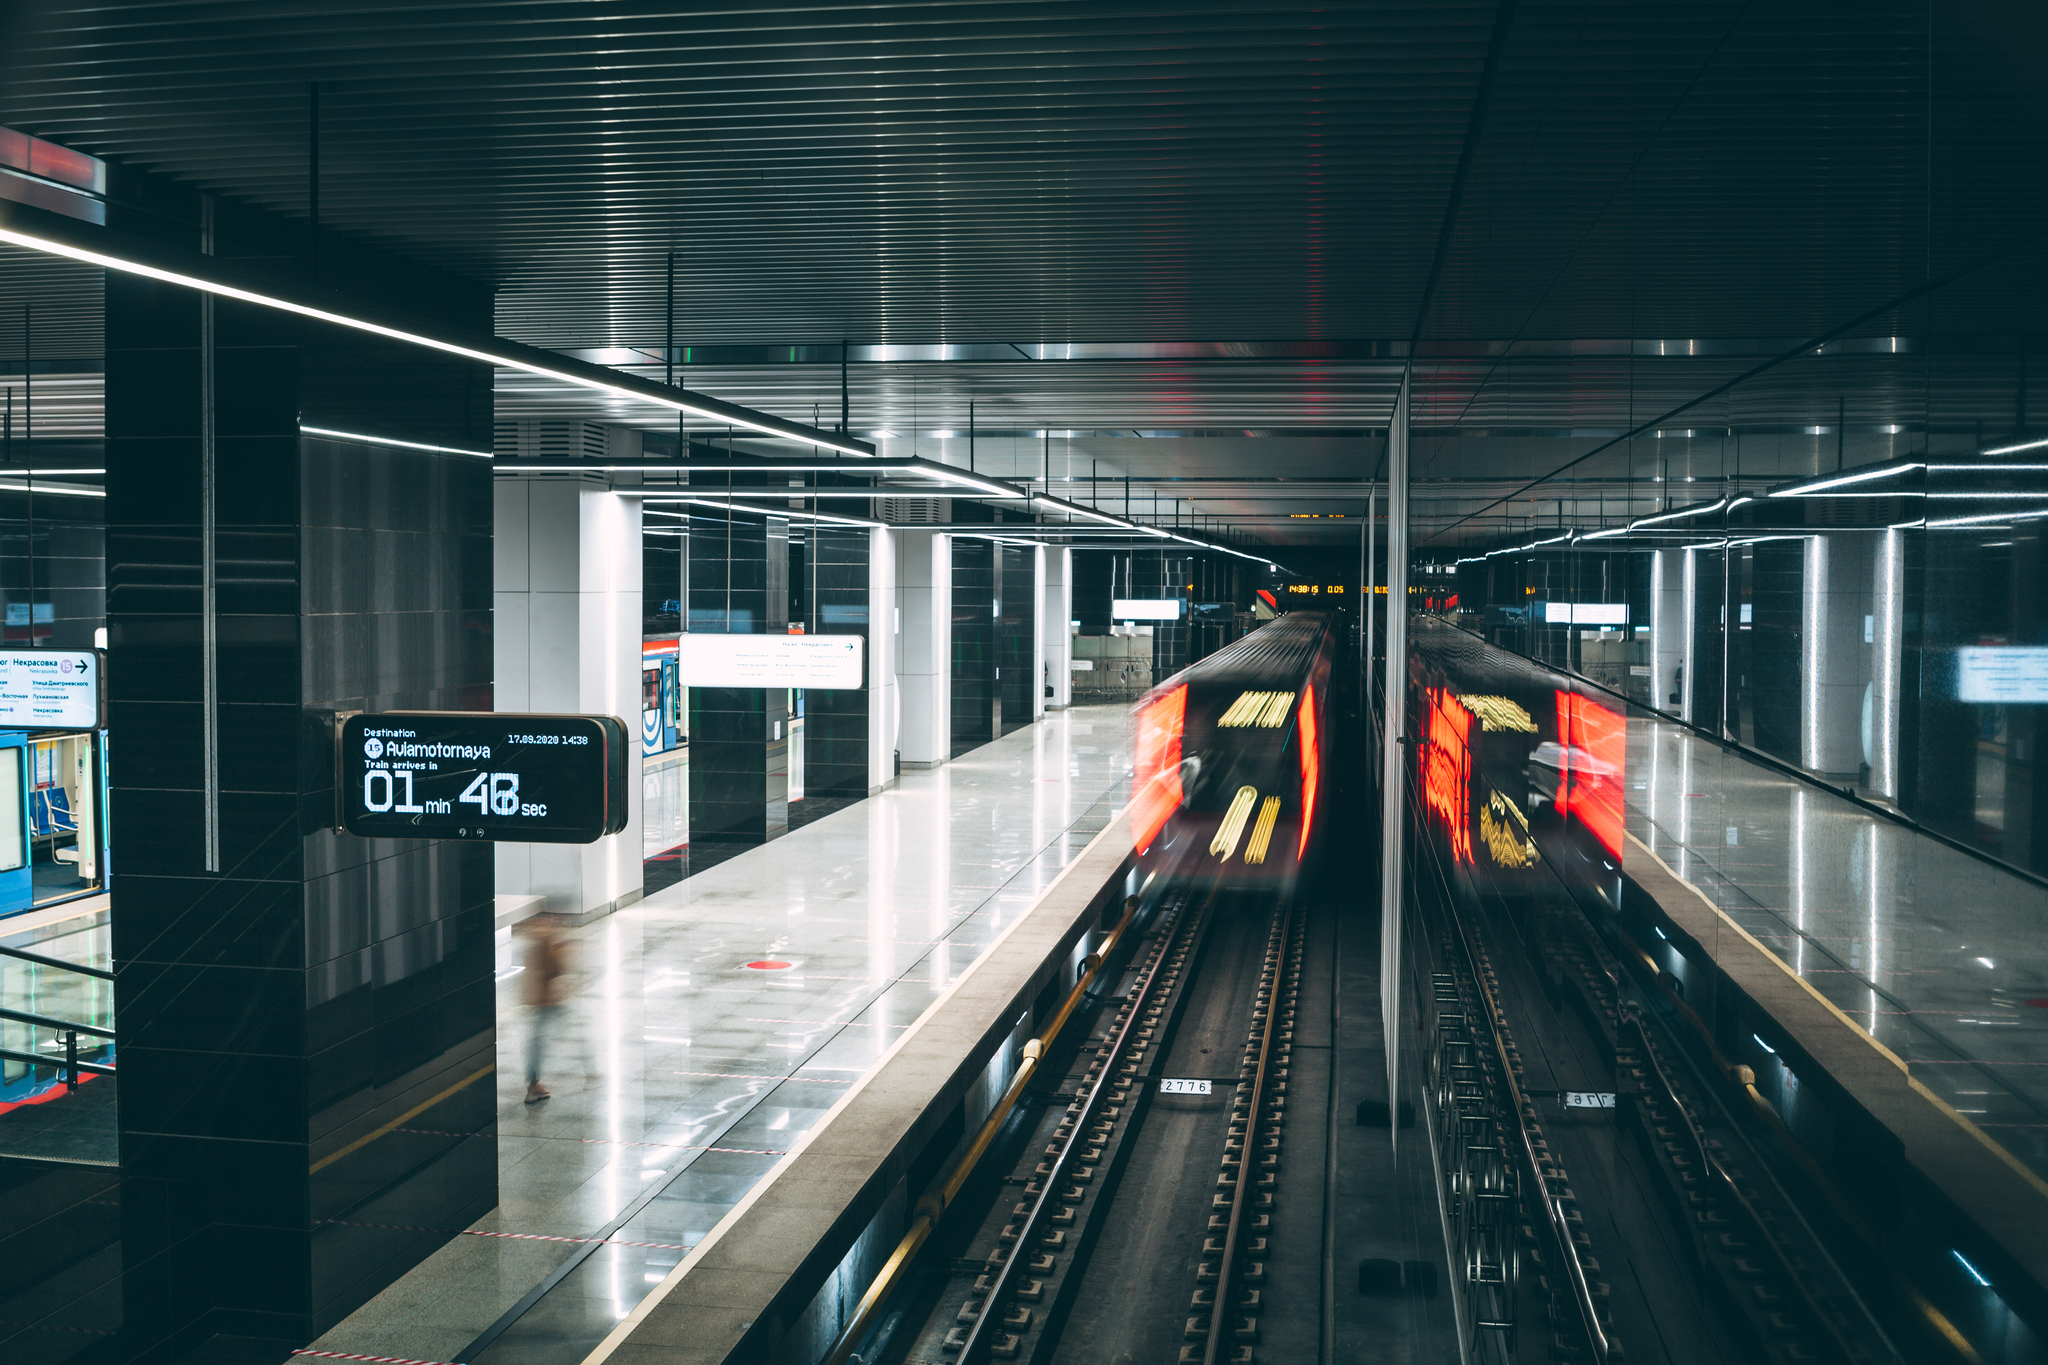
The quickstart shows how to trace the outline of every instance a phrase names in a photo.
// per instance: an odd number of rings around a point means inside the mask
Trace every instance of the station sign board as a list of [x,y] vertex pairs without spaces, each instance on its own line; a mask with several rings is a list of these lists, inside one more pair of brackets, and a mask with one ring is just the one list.
[[1113,599],[1111,617],[1116,620],[1180,620],[1182,612],[1182,600],[1177,599]]
[[692,687],[767,688],[799,688],[809,690],[856,690],[864,685],[864,637],[857,634],[785,635],[686,633],[679,638],[678,663],[681,685]]
[[612,716],[473,712],[385,712],[348,715],[338,728],[337,781],[338,824],[351,835],[544,843],[588,843],[624,829],[627,810],[625,724]]
[[85,731],[104,728],[104,653],[97,650],[64,650],[33,648],[0,648],[0,729]]
[[1961,648],[1957,654],[1957,696],[1960,701],[1981,704],[2037,704],[2048,700],[2048,646],[1982,646]]

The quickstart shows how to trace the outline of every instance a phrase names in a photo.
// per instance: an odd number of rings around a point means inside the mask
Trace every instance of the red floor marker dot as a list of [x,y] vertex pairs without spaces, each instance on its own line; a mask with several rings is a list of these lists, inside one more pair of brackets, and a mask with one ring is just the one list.
[[766,971],[778,971],[790,969],[794,964],[786,961],[770,960],[760,960],[744,964],[747,969]]

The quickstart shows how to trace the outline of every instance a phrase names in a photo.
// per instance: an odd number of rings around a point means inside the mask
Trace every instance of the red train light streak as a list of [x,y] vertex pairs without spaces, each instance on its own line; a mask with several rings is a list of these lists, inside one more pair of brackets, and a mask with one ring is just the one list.
[[1302,787],[1300,832],[1297,859],[1304,857],[1310,834],[1320,772],[1319,736],[1317,731],[1313,687],[1311,683],[1305,687],[1299,713],[1299,749]]
[[1423,795],[1426,806],[1439,817],[1449,838],[1453,861],[1468,864],[1474,863],[1470,811],[1471,763],[1468,742],[1472,714],[1453,696],[1441,688],[1425,688],[1429,708],[1424,749],[1421,758]]
[[1140,854],[1146,851],[1183,800],[1181,769],[1187,687],[1183,685],[1144,704],[1139,711],[1131,814],[1135,848]]

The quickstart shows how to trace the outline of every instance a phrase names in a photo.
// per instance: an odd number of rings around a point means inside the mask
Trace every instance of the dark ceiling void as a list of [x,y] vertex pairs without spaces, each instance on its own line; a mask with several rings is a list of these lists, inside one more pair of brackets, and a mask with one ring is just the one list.
[[[1414,357],[1415,473],[1450,494],[1418,500],[1418,517],[1449,543],[1476,543],[1548,517],[1659,506],[1666,480],[1740,480],[1903,449],[1960,447],[2048,411],[2037,347],[2048,296],[2038,243],[1932,289],[2047,220],[2048,106],[2032,96],[2048,47],[2048,8],[2023,2],[1931,7],[1917,0],[1604,6],[1547,0],[1309,6],[1085,2],[599,10],[569,2],[291,7],[43,1],[11,11],[0,34],[0,124],[302,218],[312,205],[311,90],[319,86],[318,199],[322,227],[396,248],[492,286],[500,336],[654,376],[672,360],[693,387],[800,422],[835,420],[844,344],[851,425],[890,454],[968,460],[961,432],[977,431],[975,462],[1003,476],[1121,481],[1197,516],[1241,519],[1282,541],[1352,533],[1310,513],[1373,471],[1400,372]],[[32,296],[89,362],[88,281],[55,282],[0,252],[0,362],[9,358],[10,309]],[[656,422],[656,417],[500,378],[500,419]],[[1324,481],[1304,506],[1286,511],[1205,483],[1218,469],[1251,479]],[[1761,360],[1848,328],[1828,349],[1740,378]],[[1565,488],[1521,486],[1568,465]]]

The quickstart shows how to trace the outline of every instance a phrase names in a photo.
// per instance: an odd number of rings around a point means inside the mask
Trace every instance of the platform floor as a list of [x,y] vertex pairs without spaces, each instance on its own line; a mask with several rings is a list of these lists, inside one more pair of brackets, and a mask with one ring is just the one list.
[[1813,786],[1744,759],[1673,724],[1630,717],[1625,820],[1628,830],[1847,1015],[1907,1063],[1909,1072],[2043,1177],[2048,1177],[2048,917],[2048,889]]
[[500,1206],[314,1344],[317,1350],[469,1365],[571,1365],[597,1344],[985,947],[1087,844],[1127,799],[1131,758],[1125,707],[1074,708],[979,748],[935,771],[905,773],[898,786],[691,877],[571,934],[577,956],[571,997],[546,1044],[542,1073],[555,1098],[534,1107],[522,1104],[529,1022],[520,1010],[517,954],[504,948],[499,981]]

